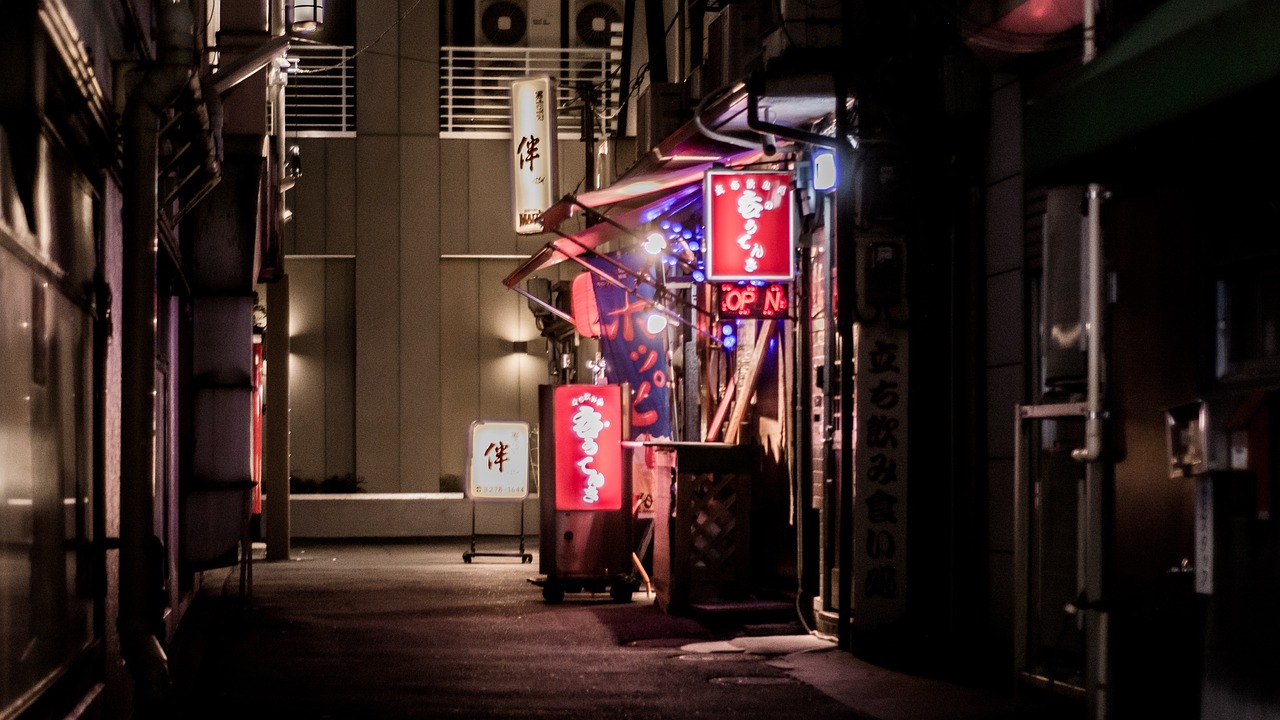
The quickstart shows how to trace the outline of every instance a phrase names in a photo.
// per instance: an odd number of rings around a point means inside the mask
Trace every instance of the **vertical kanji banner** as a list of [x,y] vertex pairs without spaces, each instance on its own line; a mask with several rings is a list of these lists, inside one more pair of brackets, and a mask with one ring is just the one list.
[[540,76],[513,81],[511,87],[512,119],[511,160],[512,174],[512,205],[514,228],[518,234],[535,234],[544,231],[538,217],[558,199],[557,173],[556,169],[557,137],[555,118],[555,83],[550,77]]
[[[632,278],[606,260],[594,259],[593,265],[633,290],[628,292],[592,273],[599,320],[601,351],[605,361],[606,378],[612,383],[628,383],[632,391],[631,440],[642,439],[671,438],[670,402],[669,393],[670,369],[667,357],[665,329],[651,331],[647,321],[657,312],[649,301],[653,296],[655,289],[647,285],[638,286]],[[653,271],[651,255],[637,251],[610,256],[634,272]]]
[[870,629],[903,619],[906,607],[907,572],[908,396],[908,331],[882,323],[856,325],[856,413],[854,543],[853,571],[855,625]]

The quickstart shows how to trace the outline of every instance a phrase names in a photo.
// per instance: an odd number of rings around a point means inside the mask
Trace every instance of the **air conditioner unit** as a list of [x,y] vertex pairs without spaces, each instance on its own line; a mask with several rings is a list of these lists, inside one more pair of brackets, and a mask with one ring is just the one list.
[[477,0],[475,6],[476,45],[487,47],[520,47],[551,48],[560,47],[560,0]]
[[701,96],[707,94],[743,78],[760,67],[762,62],[761,29],[762,22],[759,9],[755,3],[727,5],[710,23],[708,29],[707,56],[703,66]]
[[637,138],[637,152],[643,155],[674,133],[687,121],[692,117],[691,102],[687,86],[683,83],[653,83],[648,86],[638,99]]
[[611,25],[623,21],[623,4],[621,0],[570,0],[567,47],[584,47],[609,48],[612,36]]

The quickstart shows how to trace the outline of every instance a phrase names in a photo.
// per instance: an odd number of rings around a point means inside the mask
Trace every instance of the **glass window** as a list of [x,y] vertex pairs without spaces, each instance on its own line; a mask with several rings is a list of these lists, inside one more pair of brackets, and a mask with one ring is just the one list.
[[[63,269],[84,267],[83,250],[92,251],[92,223],[75,222],[79,209],[93,204],[87,185],[76,172],[54,172],[43,178],[45,196],[70,202],[71,222],[57,224],[61,237],[43,233],[39,241],[16,223],[0,222],[0,715],[85,649],[94,640],[92,572],[80,558],[92,535],[92,327],[86,310],[62,292],[49,265]],[[12,174],[0,141],[0,203],[14,203]],[[35,262],[28,251],[35,246],[47,251]]]

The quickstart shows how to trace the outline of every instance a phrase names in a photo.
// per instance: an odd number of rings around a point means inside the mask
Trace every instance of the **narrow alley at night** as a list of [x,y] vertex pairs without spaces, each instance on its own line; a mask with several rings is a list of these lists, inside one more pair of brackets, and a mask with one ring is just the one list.
[[[537,566],[499,557],[463,562],[466,538],[400,542],[311,542],[295,545],[292,560],[255,565],[251,597],[240,601],[238,573],[229,573],[225,586],[207,588],[191,611],[202,632],[203,648],[178,639],[181,652],[173,658],[178,699],[172,717],[185,719],[258,718],[373,720],[455,717],[470,720],[578,718],[676,720],[700,718],[843,720],[1008,720],[1046,715],[1013,715],[1013,695],[877,666],[835,649],[835,642],[807,633],[790,613],[694,618],[665,614],[642,588],[630,602],[614,602],[607,593],[570,593],[560,604],[547,604],[535,584]],[[480,549],[504,552],[514,548],[515,538],[490,537],[479,540]]]
[[758,720],[1280,720],[1280,180],[1280,3],[1276,0],[0,0],[0,720],[595,718]]

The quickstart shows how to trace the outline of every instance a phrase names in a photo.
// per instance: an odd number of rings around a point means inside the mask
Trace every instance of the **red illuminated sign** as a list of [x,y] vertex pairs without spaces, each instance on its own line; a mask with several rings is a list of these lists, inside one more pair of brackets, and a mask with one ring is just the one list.
[[787,286],[777,283],[772,283],[761,286],[748,284],[720,283],[719,288],[719,313],[722,318],[786,318],[789,305]]
[[707,234],[705,257],[707,277],[712,280],[791,280],[794,276],[794,233],[792,199],[793,178],[789,172],[711,170],[706,173],[704,184],[705,225]]
[[624,472],[622,444],[623,434],[623,405],[620,385],[562,385],[554,388],[554,417],[556,510],[616,510],[622,507]]

